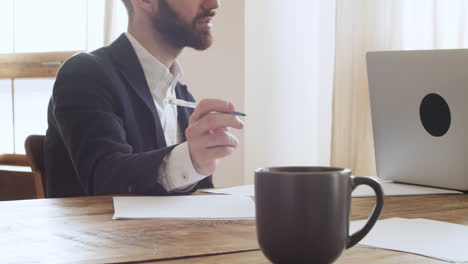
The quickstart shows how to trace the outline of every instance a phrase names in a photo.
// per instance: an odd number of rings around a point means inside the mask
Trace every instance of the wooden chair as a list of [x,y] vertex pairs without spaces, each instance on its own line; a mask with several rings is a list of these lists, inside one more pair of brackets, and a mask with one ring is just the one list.
[[31,135],[26,138],[25,143],[26,156],[28,160],[34,175],[34,179],[36,191],[38,198],[45,198],[46,191],[45,184],[45,176],[44,151],[44,142],[45,136],[39,135]]
[[0,155],[0,201],[9,200],[29,199],[38,198],[38,196],[35,185],[34,174],[30,170],[30,165],[25,155],[9,154]]

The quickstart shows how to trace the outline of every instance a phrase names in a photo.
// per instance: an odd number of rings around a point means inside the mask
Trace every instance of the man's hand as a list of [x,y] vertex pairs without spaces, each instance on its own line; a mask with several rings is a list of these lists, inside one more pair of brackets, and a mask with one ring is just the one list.
[[208,175],[213,173],[216,168],[217,160],[231,154],[238,144],[238,139],[229,132],[229,128],[242,129],[244,125],[242,121],[237,117],[233,115],[214,112],[230,112],[234,111],[234,107],[232,103],[217,99],[204,99],[198,105],[192,114],[189,119],[189,125],[185,132],[193,165],[197,172],[202,175]]

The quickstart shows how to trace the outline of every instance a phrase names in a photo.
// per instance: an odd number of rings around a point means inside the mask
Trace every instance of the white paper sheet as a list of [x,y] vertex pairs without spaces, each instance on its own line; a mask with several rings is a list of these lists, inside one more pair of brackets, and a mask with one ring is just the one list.
[[[427,187],[405,184],[397,183],[389,181],[384,181],[378,180],[382,187],[385,196],[417,195],[440,194],[462,194],[462,192],[451,190],[442,189]],[[247,196],[254,197],[254,185],[244,185],[240,186],[226,188],[207,190],[203,191],[208,193],[223,194],[236,195],[243,196]],[[361,185],[356,188],[352,194],[352,197],[371,197],[375,196],[374,191],[370,187],[365,185]]]
[[202,195],[196,196],[192,195],[190,196],[142,197],[113,197],[115,211],[113,219],[146,219],[150,218],[171,219],[199,219],[222,220],[230,220],[255,219],[255,206],[253,200],[248,197],[219,195]]
[[0,166],[0,170],[12,171],[27,172],[31,172],[31,168],[30,167],[18,166],[1,165]]
[[[407,252],[426,256],[452,262],[468,262],[468,226],[449,223],[425,219],[412,219],[392,218],[378,221],[374,227],[362,241],[358,244],[363,246],[393,250]],[[351,233],[359,229],[365,224],[366,220],[360,221],[353,221],[350,226]]]
[[[418,195],[441,194],[462,194],[462,192],[451,190],[436,188],[413,185],[409,184],[397,183],[390,181],[386,181],[375,179],[380,183],[383,190],[385,196],[391,196],[414,195]],[[352,194],[352,197],[370,197],[375,196],[374,192],[371,187],[365,185],[361,185],[356,188]]]
[[202,192],[218,194],[225,194],[232,195],[255,197],[254,185],[252,184],[250,185],[245,185],[232,187],[215,189],[205,190],[202,191]]

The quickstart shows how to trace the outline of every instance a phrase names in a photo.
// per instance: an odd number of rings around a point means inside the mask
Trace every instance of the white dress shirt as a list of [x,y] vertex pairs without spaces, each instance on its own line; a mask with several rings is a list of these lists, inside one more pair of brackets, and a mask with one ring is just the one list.
[[126,35],[134,49],[142,67],[158,113],[164,133],[167,146],[179,144],[166,156],[163,163],[159,169],[159,174],[158,183],[162,185],[166,191],[185,191],[194,187],[196,183],[208,176],[198,174],[193,165],[190,155],[187,142],[182,143],[183,135],[179,128],[177,116],[177,106],[172,104],[167,104],[167,98],[176,98],[175,89],[178,80],[182,74],[182,71],[179,64],[175,62],[170,69],[166,67],[153,56],[130,34],[126,32]]

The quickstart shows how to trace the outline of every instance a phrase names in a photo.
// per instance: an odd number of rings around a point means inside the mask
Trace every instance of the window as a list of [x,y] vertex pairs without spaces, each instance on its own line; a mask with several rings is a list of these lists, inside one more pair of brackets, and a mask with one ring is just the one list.
[[5,53],[21,53],[82,50],[91,50],[102,46],[104,35],[104,20],[105,0],[43,0],[39,1],[29,0],[2,0],[0,3],[0,33],[2,36],[2,42],[0,42],[0,52]]
[[[55,62],[58,52],[69,51],[75,52],[95,49],[104,45],[105,33],[105,12],[108,1],[102,0],[2,0],[0,4],[0,34],[3,38],[0,42],[0,70],[12,68],[10,59],[16,54],[30,53],[31,57],[38,58],[42,61],[35,61],[39,66],[41,62]],[[42,78],[39,69],[36,73],[34,69],[29,71],[32,75],[20,78],[12,76],[0,80],[0,153],[10,153],[25,154],[24,141],[27,136],[33,134],[45,134],[47,126],[47,105],[52,91],[54,78]],[[24,70],[23,64],[17,69]],[[40,57],[35,53],[43,53]],[[30,58],[26,55],[21,58]]]

